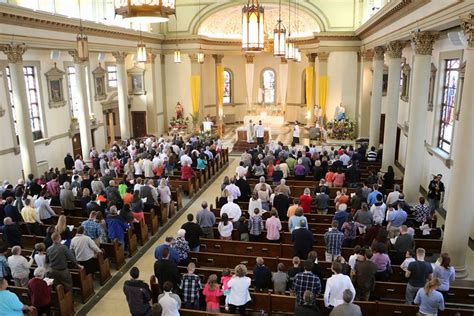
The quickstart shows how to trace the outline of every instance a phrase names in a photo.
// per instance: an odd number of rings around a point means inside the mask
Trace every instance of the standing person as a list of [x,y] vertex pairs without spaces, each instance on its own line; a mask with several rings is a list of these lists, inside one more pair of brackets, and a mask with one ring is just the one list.
[[188,221],[180,227],[186,231],[185,236],[185,238],[189,245],[190,251],[197,252],[201,251],[200,250],[200,237],[203,236],[203,232],[200,226],[196,223],[194,223],[194,215],[190,213],[186,216]]
[[82,270],[83,266],[79,265],[71,252],[65,245],[61,244],[61,237],[59,233],[56,232],[52,234],[52,238],[53,244],[47,249],[46,254],[46,259],[45,261],[49,268],[49,271],[46,276],[50,278],[54,279],[55,285],[59,283],[63,285],[66,291],[72,290],[72,277],[70,272],[68,268],[68,261],[72,262],[72,265]]
[[309,259],[304,261],[304,271],[296,274],[293,281],[293,289],[296,295],[295,306],[302,305],[304,304],[304,295],[305,291],[310,291],[313,295],[313,299],[312,303],[314,304],[314,298],[320,293],[321,289],[321,283],[319,277],[312,273],[313,266],[313,262]]
[[8,267],[10,268],[13,279],[15,286],[26,287],[28,283],[29,277],[29,270],[31,266],[34,261],[32,257],[29,262],[25,257],[21,255],[21,246],[14,246],[11,251],[12,255],[8,257]]
[[30,199],[26,199],[25,202],[25,206],[22,208],[21,213],[23,219],[26,224],[28,231],[30,235],[35,235],[39,236],[41,235],[41,231],[40,224],[42,224],[41,220],[39,218],[38,214],[35,209],[31,206],[32,203]]
[[28,283],[28,291],[32,304],[37,310],[39,316],[44,314],[51,315],[51,300],[52,284],[48,285],[43,279],[46,272],[46,268],[39,267],[34,270],[34,277]]
[[419,311],[418,315],[438,315],[438,310],[443,311],[445,307],[443,295],[437,290],[440,286],[440,282],[438,278],[434,278],[425,284],[424,288],[420,288],[417,292],[414,302],[415,304],[419,305]]
[[433,278],[438,278],[440,282],[439,290],[445,297],[449,289],[451,284],[455,279],[455,272],[454,267],[450,265],[451,259],[447,253],[442,253],[436,262],[433,274]]
[[440,180],[442,180],[442,176],[443,175],[439,174],[435,176],[434,176],[433,180],[429,182],[428,191],[428,195],[427,195],[431,210],[433,213],[439,210],[440,206],[441,203],[444,196],[445,188],[444,183]]
[[303,212],[306,214],[311,213],[311,205],[313,201],[313,199],[311,195],[311,192],[309,188],[305,188],[303,194],[299,196],[300,205],[303,209]]
[[346,289],[343,293],[342,297],[343,301],[343,303],[339,305],[332,310],[330,314],[330,316],[344,316],[348,315],[353,316],[362,316],[361,308],[357,305],[352,303],[354,296],[353,292],[350,291],[352,290]]
[[266,267],[264,263],[264,259],[261,257],[257,257],[256,260],[256,264],[253,270],[254,280],[254,286],[257,292],[264,292],[268,290],[268,289],[272,287],[272,274],[268,267]]
[[95,259],[95,255],[102,252],[100,248],[96,244],[90,237],[84,234],[84,226],[79,226],[76,233],[75,237],[71,239],[70,249],[73,254],[78,262],[83,265],[85,269],[87,274],[93,274],[96,269]]
[[202,288],[201,281],[199,276],[195,274],[196,267],[194,263],[189,263],[187,267],[187,273],[183,274],[181,280],[180,288],[181,288],[183,294],[183,298],[184,308],[188,308],[192,309],[199,310],[199,292]]
[[281,222],[276,211],[272,209],[271,214],[272,216],[265,221],[265,228],[267,232],[267,233],[266,237],[268,241],[274,243],[278,243],[280,239],[280,232],[282,228]]
[[173,288],[173,283],[166,281],[163,286],[163,294],[160,294],[158,298],[158,303],[162,308],[162,316],[180,316],[179,310],[181,307],[181,301],[180,297],[172,292]]
[[344,303],[343,297],[345,290],[350,290],[351,294],[351,297],[347,303],[350,303],[353,299],[356,292],[354,287],[349,276],[342,274],[342,264],[338,262],[333,262],[331,269],[334,274],[327,280],[324,295],[324,302],[325,306],[331,309],[336,307]]
[[206,201],[205,201],[201,204],[202,210],[198,211],[196,216],[197,222],[201,228],[203,233],[203,238],[213,239],[214,237],[213,227],[216,222],[216,219],[214,213],[209,210],[208,205]]
[[154,265],[154,274],[157,279],[159,284],[162,289],[164,289],[164,285],[169,281],[173,287],[178,285],[180,280],[180,275],[175,262],[170,259],[170,251],[168,248],[164,248],[161,253],[161,257],[157,259]]
[[247,270],[246,265],[240,264],[235,267],[234,271],[234,275],[228,282],[228,287],[230,288],[230,292],[228,297],[230,312],[234,314],[238,310],[240,315],[244,315],[246,314],[245,310],[246,306],[251,299],[249,288],[251,283],[251,279],[247,275]]
[[148,284],[139,279],[140,270],[136,267],[131,267],[130,273],[131,279],[124,282],[123,291],[126,297],[131,315],[134,316],[152,316],[151,309],[150,303],[152,296],[152,294]]
[[319,308],[314,302],[314,296],[312,292],[308,290],[307,289],[304,293],[303,298],[303,304],[298,304],[295,308],[294,315],[297,316],[317,316],[321,315],[320,312]]
[[314,237],[311,231],[306,228],[307,224],[305,219],[301,219],[298,225],[292,232],[293,252],[294,256],[297,256],[304,259],[307,258],[308,253],[312,250],[312,247],[314,243]]
[[169,187],[166,183],[166,179],[162,178],[158,187],[157,188],[158,194],[159,192],[160,201],[161,217],[162,225],[164,225],[167,221],[170,216],[171,218],[170,210],[171,196],[171,192]]
[[357,257],[354,269],[354,274],[353,278],[356,290],[356,299],[362,301],[368,301],[371,293],[375,288],[377,268],[376,264],[371,261],[372,256],[372,252],[368,249],[361,249],[359,254]]
[[260,215],[260,211],[257,207],[255,210],[254,208],[254,216],[251,216],[248,221],[249,236],[250,240],[256,242],[260,241],[264,226],[262,216]]
[[284,295],[287,287],[288,281],[288,275],[285,271],[285,266],[282,262],[277,265],[277,272],[273,273],[272,274],[273,289],[274,293],[280,295]]
[[219,297],[223,295],[223,293],[219,286],[217,282],[217,275],[215,274],[211,274],[208,279],[207,283],[204,288],[203,293],[205,297],[206,305],[206,311],[209,312],[220,312],[220,308]]
[[293,143],[295,144],[299,144],[300,130],[299,123],[297,120],[293,129]]
[[247,143],[253,143],[254,141],[255,128],[255,124],[251,121],[253,120],[249,120],[249,122],[247,128]]
[[264,143],[264,128],[261,120],[259,120],[259,124],[255,127],[255,132],[257,140],[258,145],[263,145]]
[[9,285],[6,279],[0,277],[0,315],[22,316],[24,311],[27,313],[36,309],[32,306],[23,305],[16,294],[8,290]]
[[341,250],[345,235],[337,229],[338,225],[338,221],[332,221],[332,226],[329,231],[325,233],[324,238],[326,246],[326,250],[325,255],[326,261],[330,262],[334,261],[337,257],[341,255]]
[[423,288],[428,280],[431,279],[433,271],[432,267],[430,263],[424,261],[425,255],[425,249],[419,247],[416,251],[416,257],[417,261],[410,263],[405,273],[405,277],[409,279],[406,289],[405,298],[406,304],[412,304],[415,297],[419,289]]

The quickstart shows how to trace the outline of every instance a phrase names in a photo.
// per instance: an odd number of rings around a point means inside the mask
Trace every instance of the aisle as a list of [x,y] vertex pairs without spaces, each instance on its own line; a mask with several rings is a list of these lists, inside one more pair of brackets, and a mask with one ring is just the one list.
[[[215,205],[215,199],[220,193],[220,186],[223,181],[224,176],[233,174],[238,164],[238,159],[230,159],[229,165],[214,181],[190,206],[186,212],[182,214],[170,228],[166,230],[158,240],[137,262],[135,266],[139,268],[141,273],[140,279],[148,283],[151,275],[153,275],[153,267],[155,262],[154,251],[157,245],[163,243],[166,236],[176,236],[177,231],[186,220],[187,214],[191,213],[196,214],[201,208],[201,204],[204,200],[211,204]],[[88,315],[112,315],[116,316],[123,315],[130,315],[127,303],[123,291],[123,283],[130,278],[127,270],[123,276],[113,287],[110,291],[106,293],[102,299],[89,311]]]

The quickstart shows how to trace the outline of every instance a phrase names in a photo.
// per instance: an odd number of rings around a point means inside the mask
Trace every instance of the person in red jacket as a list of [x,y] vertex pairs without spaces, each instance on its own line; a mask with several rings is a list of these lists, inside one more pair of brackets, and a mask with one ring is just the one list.
[[181,168],[181,179],[184,180],[188,180],[195,176],[195,173],[191,166],[188,165],[190,164],[184,164]]
[[313,199],[310,193],[310,189],[305,187],[304,192],[299,198],[300,202],[300,206],[303,208],[303,212],[306,214],[311,212],[311,206]]
[[46,281],[43,280],[46,269],[42,267],[39,267],[34,270],[34,277],[28,283],[28,289],[29,295],[31,299],[31,303],[37,310],[39,316],[44,314],[51,315],[51,299],[52,285],[48,285]]

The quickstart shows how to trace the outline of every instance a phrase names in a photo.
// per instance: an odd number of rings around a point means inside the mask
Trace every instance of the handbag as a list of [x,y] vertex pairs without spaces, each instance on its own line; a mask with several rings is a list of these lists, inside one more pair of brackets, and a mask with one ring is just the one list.
[[1,261],[0,261],[2,272],[3,278],[7,279],[9,282],[12,278],[12,275],[10,267],[7,265],[5,265],[5,262]]

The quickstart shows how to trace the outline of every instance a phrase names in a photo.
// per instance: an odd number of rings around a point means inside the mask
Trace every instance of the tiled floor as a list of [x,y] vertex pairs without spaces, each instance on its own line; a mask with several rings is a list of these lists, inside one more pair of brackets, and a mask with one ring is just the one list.
[[[159,239],[154,246],[151,247],[135,265],[140,269],[141,273],[140,278],[146,282],[149,282],[150,275],[153,275],[153,268],[155,260],[154,255],[154,250],[157,245],[163,243],[165,237],[169,235],[176,236],[177,231],[186,220],[186,214],[191,213],[196,214],[200,209],[201,202],[205,200],[210,204],[214,204],[215,199],[219,194],[221,184],[225,175],[232,173],[238,165],[238,159],[233,159],[227,168],[221,175],[217,177],[215,181],[192,203],[187,212],[181,215],[173,225]],[[87,315],[98,315],[107,316],[112,315],[116,316],[123,315],[130,315],[123,291],[123,283],[130,278],[127,271],[120,280],[94,307]]]

